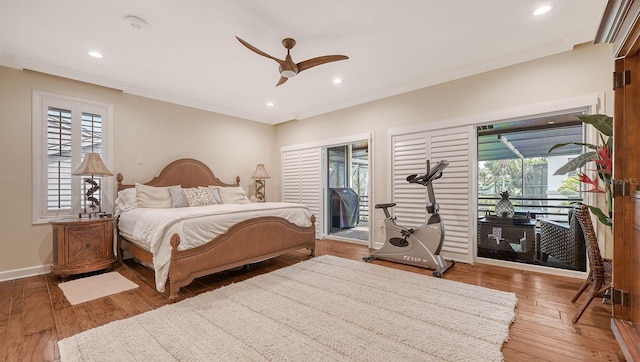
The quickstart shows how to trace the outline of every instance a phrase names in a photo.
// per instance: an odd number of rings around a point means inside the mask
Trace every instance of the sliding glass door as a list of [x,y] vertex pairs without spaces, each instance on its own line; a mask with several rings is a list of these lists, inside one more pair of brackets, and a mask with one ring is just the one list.
[[369,239],[369,146],[368,141],[364,140],[359,142],[328,147],[325,148],[326,154],[326,171],[327,193],[326,206],[328,215],[326,228],[328,236],[356,240],[367,242]]

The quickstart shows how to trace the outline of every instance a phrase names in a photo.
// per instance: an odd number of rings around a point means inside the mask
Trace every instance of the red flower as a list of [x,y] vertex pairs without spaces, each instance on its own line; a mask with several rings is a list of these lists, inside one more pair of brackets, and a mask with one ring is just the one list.
[[587,175],[583,173],[579,173],[578,175],[580,179],[580,183],[581,182],[592,185],[594,187],[590,190],[586,190],[586,192],[606,193],[605,192],[605,191],[598,186],[598,179],[596,178],[592,179]]
[[593,161],[598,165],[598,172],[603,174],[612,175],[612,162],[611,153],[608,147],[600,147],[597,151],[599,159]]

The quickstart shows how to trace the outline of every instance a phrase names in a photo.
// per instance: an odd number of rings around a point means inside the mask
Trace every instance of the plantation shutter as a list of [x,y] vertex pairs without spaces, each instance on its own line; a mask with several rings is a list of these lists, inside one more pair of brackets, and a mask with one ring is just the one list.
[[397,204],[393,209],[393,215],[398,218],[400,224],[407,226],[418,226],[426,223],[426,213],[425,204],[427,199],[426,192],[426,188],[416,184],[411,184],[406,181],[407,176],[413,174],[424,174],[426,166],[427,154],[428,150],[427,143],[427,133],[424,132],[406,135],[400,135],[392,137],[392,200]]
[[47,213],[59,211],[70,211],[72,206],[72,186],[71,182],[72,152],[72,115],[71,110],[52,107],[48,107],[47,114],[47,137],[46,142],[47,146],[47,176],[46,209]]
[[410,227],[420,226],[426,222],[428,215],[425,208],[427,197],[426,187],[408,183],[405,178],[411,174],[424,174],[426,170],[426,162],[428,158],[432,165],[442,160],[447,160],[450,164],[444,171],[442,177],[433,183],[436,200],[440,207],[440,213],[445,229],[445,239],[442,251],[443,257],[472,262],[471,245],[473,238],[473,201],[472,168],[474,148],[472,125],[449,129],[408,133],[392,135],[391,139],[392,179],[392,199],[397,205],[393,210],[399,224]]
[[[73,109],[78,107],[69,107],[70,109],[48,106],[47,111],[46,139],[47,157],[47,172],[46,213],[54,215],[71,211],[74,201],[73,189],[72,180],[72,165],[77,164],[89,153],[95,153],[102,154],[103,116],[89,112],[82,112],[79,118]],[[74,160],[78,153],[73,153],[74,144],[80,144],[79,159]],[[81,176],[80,184],[87,178],[91,176]],[[85,198],[81,198],[82,206],[87,202]],[[80,127],[75,126],[74,122],[80,122]],[[101,200],[100,193],[95,196]],[[79,138],[79,142],[73,140]]]
[[473,192],[472,181],[472,169],[474,165],[472,156],[475,152],[473,126],[465,126],[443,130],[431,131],[429,140],[430,150],[430,157],[432,164],[441,160],[447,160],[450,164],[444,171],[442,177],[434,182],[434,190],[437,201],[440,206],[440,214],[445,226],[445,239],[441,254],[446,258],[454,258],[458,260],[472,261],[471,244],[473,240],[473,218],[475,214],[473,208],[475,196]]
[[312,214],[316,216],[316,238],[320,238],[323,223],[322,219],[321,200],[321,148],[310,148],[308,149],[294,150],[282,152],[282,200],[285,202],[301,203],[307,206]]

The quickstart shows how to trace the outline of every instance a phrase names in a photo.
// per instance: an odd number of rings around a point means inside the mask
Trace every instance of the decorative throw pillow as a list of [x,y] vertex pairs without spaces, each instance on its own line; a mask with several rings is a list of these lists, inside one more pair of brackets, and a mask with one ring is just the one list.
[[181,186],[170,186],[169,191],[171,195],[173,208],[189,207],[189,203],[187,199],[186,199]]
[[137,207],[136,188],[128,188],[118,192],[115,202],[116,207],[122,212],[130,210]]
[[139,184],[136,183],[135,188],[138,207],[153,208],[172,208],[173,205],[170,192],[168,187],[157,187]]
[[195,206],[201,206],[214,205],[215,201],[211,192],[208,188],[192,188],[190,189],[183,189],[183,192],[190,206],[194,207]]
[[246,191],[241,187],[220,187],[218,188],[221,198],[222,202],[225,204],[241,204],[250,203],[252,202],[248,199]]

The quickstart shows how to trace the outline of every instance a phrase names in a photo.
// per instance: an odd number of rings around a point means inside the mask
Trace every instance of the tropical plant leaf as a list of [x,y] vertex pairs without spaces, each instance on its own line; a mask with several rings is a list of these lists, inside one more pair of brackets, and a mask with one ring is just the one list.
[[613,118],[609,116],[601,114],[595,114],[591,115],[582,115],[576,116],[584,123],[591,124],[600,132],[605,135],[609,137],[613,137]]
[[596,151],[589,151],[578,156],[574,158],[554,172],[554,175],[564,175],[570,172],[583,167],[587,163],[594,160],[598,157]]
[[592,213],[596,216],[601,223],[605,225],[612,226],[611,221],[608,216],[601,209],[594,206],[587,205]]
[[568,145],[573,145],[584,146],[591,149],[595,149],[594,150],[598,148],[597,146],[589,143],[583,143],[574,142],[570,143],[563,143],[554,145],[553,147],[549,149],[548,153],[550,153],[554,150]]
[[608,148],[609,150],[613,150],[613,137],[609,137],[606,142],[605,144]]

